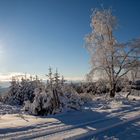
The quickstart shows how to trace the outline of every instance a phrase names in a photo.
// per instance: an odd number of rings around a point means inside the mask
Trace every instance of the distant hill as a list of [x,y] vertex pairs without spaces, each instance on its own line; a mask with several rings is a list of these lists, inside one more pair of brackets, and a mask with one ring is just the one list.
[[6,88],[10,86],[10,82],[6,81],[0,81],[0,88]]
[[5,93],[9,90],[10,83],[8,82],[6,82],[0,81],[0,93],[1,95]]
[[5,94],[9,89],[9,87],[5,87],[7,88],[0,88],[0,95]]

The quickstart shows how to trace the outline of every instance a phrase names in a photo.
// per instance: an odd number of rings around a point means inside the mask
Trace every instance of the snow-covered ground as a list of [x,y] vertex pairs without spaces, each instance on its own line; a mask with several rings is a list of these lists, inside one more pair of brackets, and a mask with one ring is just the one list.
[[[122,139],[136,140],[140,140],[140,97],[130,96],[130,100],[126,100],[123,96],[119,96],[114,99],[110,99],[106,100],[102,97],[95,97],[93,101],[89,103],[84,106],[78,111],[73,111],[65,112],[61,114],[53,115],[45,117],[40,117],[28,115],[21,111],[18,114],[19,108],[9,107],[11,106],[0,105],[2,106],[0,110],[1,113],[0,118],[0,139],[33,139],[42,140],[47,139],[51,140],[72,139],[78,139],[82,140],[91,139],[101,140],[104,139],[108,140],[117,139],[124,140]],[[5,109],[7,112],[5,115]],[[13,112],[9,110],[14,110]]]

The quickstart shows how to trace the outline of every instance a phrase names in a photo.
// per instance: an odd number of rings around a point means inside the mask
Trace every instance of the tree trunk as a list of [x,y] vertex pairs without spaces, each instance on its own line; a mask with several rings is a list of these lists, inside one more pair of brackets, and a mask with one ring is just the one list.
[[129,91],[126,97],[128,100],[128,97],[131,93],[131,91]]
[[60,107],[60,100],[59,99],[57,90],[55,90],[57,89],[53,90],[54,103],[54,109],[56,109]]
[[110,95],[111,98],[114,98],[115,96],[116,88],[116,84],[111,84]]

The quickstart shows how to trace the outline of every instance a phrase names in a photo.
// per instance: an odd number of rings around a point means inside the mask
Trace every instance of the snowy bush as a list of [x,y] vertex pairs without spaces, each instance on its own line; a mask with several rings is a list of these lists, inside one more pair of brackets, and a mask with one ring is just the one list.
[[59,112],[65,111],[70,109],[79,110],[81,106],[84,102],[81,99],[80,95],[75,91],[68,85],[66,85],[60,89],[46,90],[36,89],[34,93],[35,94],[34,101],[32,103],[29,101],[27,101],[26,100],[24,108],[26,112],[27,111],[31,114],[38,115],[42,115],[55,114]]
[[54,109],[52,105],[52,101],[53,99],[52,94],[53,94],[50,90],[49,92],[43,91],[39,90],[41,89],[36,89],[34,93],[35,94],[34,101],[31,103],[30,101],[26,101],[25,104],[24,109],[26,110],[24,111],[29,111],[29,113],[36,115],[43,115],[52,114],[53,109]]
[[53,76],[52,70],[53,69],[49,68],[49,73],[46,75],[48,79],[45,88],[37,87],[34,91],[33,96],[34,94],[34,100],[31,102],[30,100],[26,101],[25,102],[24,110],[29,112],[31,114],[38,115],[42,115],[55,114],[62,111],[72,109],[78,110],[81,106],[83,103],[80,96],[72,86],[71,84],[67,84],[63,83],[65,82],[63,75],[61,80],[60,77],[57,71],[57,69]]
[[80,109],[80,108],[84,103],[81,98],[81,97],[76,91],[73,87],[70,86],[72,85],[66,85],[62,88],[63,98],[62,103],[65,107],[66,108],[76,109],[76,110]]
[[20,108],[16,106],[7,105],[0,102],[0,115],[9,114],[19,113],[21,108]]
[[81,100],[85,103],[91,102],[93,97],[92,95],[87,93],[82,93],[84,94],[80,94]]

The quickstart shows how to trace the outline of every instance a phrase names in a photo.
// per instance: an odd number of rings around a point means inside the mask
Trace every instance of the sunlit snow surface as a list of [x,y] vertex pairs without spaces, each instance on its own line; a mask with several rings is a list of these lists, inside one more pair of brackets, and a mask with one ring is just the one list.
[[[123,96],[118,96],[114,99],[107,99],[104,97],[94,97],[93,101],[86,104],[78,111],[72,111],[64,112],[60,114],[41,117],[33,116],[26,114],[19,108],[14,107],[6,105],[0,104],[0,139],[13,139],[11,138],[18,139],[48,139],[52,140],[59,139],[59,140],[64,139],[94,139],[101,140],[99,139],[112,140],[116,139],[125,140],[123,139],[132,140],[140,140],[140,97],[134,96],[130,96],[130,100],[126,100]],[[136,100],[133,101],[134,97]]]

